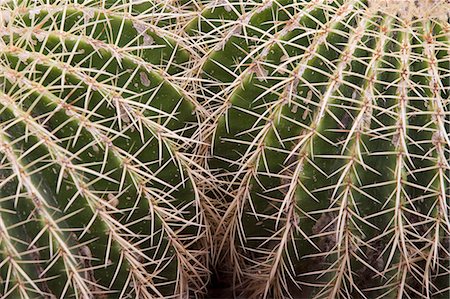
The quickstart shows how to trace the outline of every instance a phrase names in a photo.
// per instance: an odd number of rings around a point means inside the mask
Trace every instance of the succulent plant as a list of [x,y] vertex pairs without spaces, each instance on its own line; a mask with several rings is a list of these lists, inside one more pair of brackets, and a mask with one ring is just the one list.
[[188,0],[166,1],[132,0],[0,0],[0,298],[201,298],[207,291],[211,270],[231,274],[233,294],[251,298],[448,298],[450,294],[449,156],[450,152],[450,5],[447,0],[252,0]]
[[169,7],[148,1],[50,1],[13,0],[0,2],[0,298],[166,298],[194,297],[204,293],[208,281],[209,229],[201,201],[202,190],[197,183],[200,175],[192,169],[200,143],[197,138],[199,123],[204,110],[183,86],[183,71],[189,64],[191,53],[183,47],[183,39],[177,39],[177,25]]
[[236,290],[249,298],[448,298],[450,285],[449,218],[449,156],[450,30],[448,1],[398,1],[322,0],[270,1],[213,1],[187,28],[195,44],[201,48],[205,57],[198,62],[201,79],[196,86],[198,97],[211,112],[210,120],[214,127],[212,171],[218,170],[217,178],[224,181],[228,199],[219,244],[224,253],[216,260],[229,266]]

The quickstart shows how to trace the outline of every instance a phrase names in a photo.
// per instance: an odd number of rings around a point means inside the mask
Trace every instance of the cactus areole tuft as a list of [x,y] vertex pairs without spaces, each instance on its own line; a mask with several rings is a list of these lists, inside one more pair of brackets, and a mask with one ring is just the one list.
[[448,18],[448,14],[450,7],[450,2],[447,0],[424,0],[420,1],[416,0],[369,0],[369,7],[379,11],[386,14],[397,15],[402,18],[411,20],[413,18],[436,18],[441,20],[445,22]]

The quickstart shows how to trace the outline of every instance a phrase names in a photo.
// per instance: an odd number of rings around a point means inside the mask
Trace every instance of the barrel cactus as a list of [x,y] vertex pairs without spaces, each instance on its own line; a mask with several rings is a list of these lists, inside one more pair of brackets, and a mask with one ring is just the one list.
[[75,1],[7,0],[0,3],[0,298],[180,298],[195,297],[205,292],[209,274],[208,263],[209,232],[204,210],[201,206],[202,188],[198,184],[199,172],[193,170],[199,143],[196,137],[203,110],[183,86],[183,71],[189,64],[191,54],[177,37],[176,21],[168,8],[149,1]]
[[227,201],[218,243],[224,253],[215,260],[227,266],[232,275],[235,294],[242,294],[247,298],[448,298],[450,285],[449,154],[450,32],[448,0],[429,1],[335,0],[227,1],[214,1],[187,26],[188,35],[206,56],[198,62],[197,73],[202,79],[195,84],[199,99],[211,111],[209,120],[213,124],[211,169],[224,184]]
[[448,0],[252,0],[193,0],[159,1],[137,0],[0,0],[0,298],[191,298],[207,294],[211,263],[229,279],[235,295],[251,298],[448,298],[450,294],[449,154],[450,150],[450,29]]

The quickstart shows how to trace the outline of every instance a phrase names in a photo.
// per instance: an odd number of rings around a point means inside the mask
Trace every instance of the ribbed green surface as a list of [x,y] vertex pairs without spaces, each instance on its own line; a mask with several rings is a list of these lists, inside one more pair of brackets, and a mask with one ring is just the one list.
[[[204,77],[211,80],[202,87],[214,94],[217,119],[212,165],[228,170],[230,183],[226,184],[230,196],[223,227],[230,242],[222,249],[234,263],[231,267],[240,290],[248,297],[341,298],[425,298],[447,296],[450,285],[448,242],[449,224],[448,167],[449,135],[448,131],[449,59],[449,22],[440,18],[417,18],[408,21],[402,16],[374,10],[365,1],[300,1],[285,3],[266,1],[262,12],[255,6],[222,23],[229,28],[238,27],[228,39],[221,40],[222,48],[211,51],[204,66]],[[202,14],[205,19],[218,20],[222,12],[212,15]],[[256,21],[242,25],[241,19]],[[280,4],[285,10],[275,9]]]
[[190,151],[196,145],[191,137],[196,129],[199,117],[194,102],[172,77],[182,71],[188,62],[190,54],[166,32],[173,31],[173,21],[164,8],[150,2],[131,4],[109,1],[88,2],[80,4],[66,2],[13,1],[1,5],[0,74],[0,257],[0,298],[176,298],[203,294],[208,275],[205,219],[199,203],[199,194],[190,169]]
[[[196,298],[207,292],[210,270],[229,284],[233,294],[248,298],[447,298],[450,294],[449,154],[450,34],[449,5],[445,0],[402,1],[352,0],[182,0],[168,1],[83,0],[0,0],[0,298]],[[213,286],[212,294],[229,295]]]

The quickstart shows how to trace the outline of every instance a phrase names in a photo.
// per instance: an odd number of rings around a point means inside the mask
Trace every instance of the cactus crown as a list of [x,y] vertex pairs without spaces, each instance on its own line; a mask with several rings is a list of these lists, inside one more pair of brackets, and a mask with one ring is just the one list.
[[414,18],[436,18],[440,19],[444,21],[448,19],[448,15],[450,8],[450,3],[446,0],[425,0],[421,1],[413,0],[369,0],[368,5],[374,9],[390,15],[398,15],[403,18],[410,20]]

